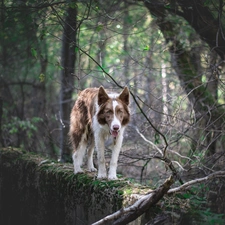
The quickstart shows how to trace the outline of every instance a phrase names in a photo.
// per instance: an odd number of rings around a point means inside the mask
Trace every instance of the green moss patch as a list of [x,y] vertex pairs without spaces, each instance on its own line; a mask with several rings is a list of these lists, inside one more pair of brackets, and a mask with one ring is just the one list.
[[[1,201],[1,224],[18,224],[16,223],[26,224],[90,224],[134,201],[137,195],[146,193],[150,189],[133,183],[126,179],[121,178],[115,181],[99,180],[95,179],[95,174],[91,173],[73,175],[73,164],[62,164],[51,160],[36,154],[24,152],[22,150],[13,148],[0,149],[1,189],[2,198]],[[10,212],[14,212],[14,216],[9,216]]]

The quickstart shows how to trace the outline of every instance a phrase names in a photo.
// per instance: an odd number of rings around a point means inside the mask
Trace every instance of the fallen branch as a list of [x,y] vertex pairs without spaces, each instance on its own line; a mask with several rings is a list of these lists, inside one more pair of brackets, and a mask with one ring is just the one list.
[[190,187],[190,186],[195,184],[204,182],[205,181],[210,180],[214,178],[223,177],[225,176],[225,171],[218,171],[216,172],[211,174],[205,177],[196,179],[194,180],[189,181],[178,187],[170,189],[167,193],[169,194],[177,192],[184,190],[185,190]]
[[170,194],[185,190],[186,190],[192,185],[216,178],[224,177],[225,175],[225,171],[218,171],[216,172],[211,174],[205,177],[189,181],[185,183],[178,187],[170,189],[171,185],[174,183],[174,179],[175,178],[171,177],[164,182],[160,187],[146,195],[142,197],[138,200],[132,205],[126,208],[123,208],[116,212],[110,215],[109,215],[91,225],[101,225],[108,224],[108,222],[114,220],[113,225],[121,225],[126,224],[136,219],[144,213],[151,207],[155,205],[165,194]]
[[126,208],[123,208],[116,212],[110,215],[109,215],[91,225],[99,225],[108,224],[109,221],[115,220],[117,221],[114,221],[113,225],[123,225],[128,223],[134,220],[140,216],[145,212],[152,206],[153,206],[166,194],[170,187],[174,182],[174,181],[173,177],[171,177],[165,181],[161,186],[147,195],[141,198],[132,205]]

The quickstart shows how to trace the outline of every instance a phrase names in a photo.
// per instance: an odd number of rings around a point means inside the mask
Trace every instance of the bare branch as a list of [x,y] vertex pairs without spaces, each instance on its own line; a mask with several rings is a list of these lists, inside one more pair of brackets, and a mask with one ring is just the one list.
[[163,152],[152,142],[146,138],[143,134],[142,135],[137,127],[135,127],[135,128],[137,132],[141,137],[142,139],[148,143],[153,146],[153,148],[157,150],[160,154],[162,156],[163,156]]
[[189,181],[178,187],[170,189],[167,193],[169,194],[181,191],[186,189],[190,187],[190,186],[198,183],[202,183],[202,182],[216,178],[225,176],[225,171],[218,171],[216,172],[211,174],[205,177]]
[[184,156],[177,152],[172,150],[168,150],[169,153],[171,153],[175,154],[180,157],[186,159],[190,161],[192,161],[192,159],[190,157]]
[[140,132],[136,127],[136,130],[141,137],[148,143],[152,145],[160,154],[162,156],[158,156],[156,155],[151,158],[154,158],[159,159],[165,162],[166,164],[170,169],[173,173],[173,176],[177,178],[182,185],[183,183],[183,182],[176,169],[173,164],[174,163],[175,163],[181,168],[183,169],[181,170],[185,170],[178,162],[174,161],[172,162],[169,158],[165,157],[165,148],[163,152],[153,143],[144,137],[144,135],[140,133]]
[[183,168],[179,162],[175,161],[171,161],[171,162],[176,164],[182,169],[180,170],[186,171],[187,171],[187,170]]
[[134,220],[144,213],[148,209],[153,206],[166,194],[170,187],[174,182],[174,180],[172,176],[163,183],[160,187],[141,198],[132,205],[126,208],[123,208],[116,212],[110,215],[109,215],[91,225],[99,225],[106,224],[110,221],[117,219],[113,224],[115,225],[119,225],[126,224]]

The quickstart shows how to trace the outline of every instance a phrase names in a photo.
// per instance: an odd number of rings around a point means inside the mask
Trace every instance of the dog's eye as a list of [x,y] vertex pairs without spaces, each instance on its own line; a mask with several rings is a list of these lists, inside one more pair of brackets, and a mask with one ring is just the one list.
[[123,113],[123,110],[122,109],[118,109],[117,113],[118,112],[119,113]]
[[107,114],[111,114],[113,112],[110,110],[106,110],[105,113]]

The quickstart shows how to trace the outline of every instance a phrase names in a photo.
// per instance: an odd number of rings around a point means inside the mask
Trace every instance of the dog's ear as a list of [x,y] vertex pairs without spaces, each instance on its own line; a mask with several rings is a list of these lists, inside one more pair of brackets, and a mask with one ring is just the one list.
[[127,105],[129,105],[129,90],[126,86],[120,94],[118,98]]
[[106,102],[109,98],[109,97],[106,92],[104,88],[101,86],[100,87],[98,93],[98,104],[99,106]]

